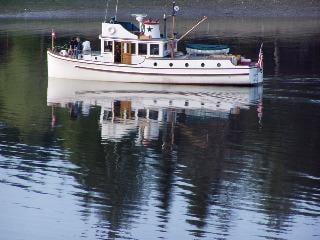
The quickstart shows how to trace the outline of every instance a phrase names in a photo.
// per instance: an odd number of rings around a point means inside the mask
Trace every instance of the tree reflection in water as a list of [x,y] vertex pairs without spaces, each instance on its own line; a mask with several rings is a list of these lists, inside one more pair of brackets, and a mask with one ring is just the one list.
[[[262,87],[248,88],[209,87],[172,87],[165,91],[159,86],[136,84],[97,84],[96,91],[86,83],[80,82],[76,85],[74,80],[49,79],[48,104],[63,107],[56,110],[61,117],[66,117],[63,108],[67,108],[70,117],[75,108],[80,112],[86,108],[84,116],[80,114],[79,122],[83,127],[83,136],[77,136],[77,140],[85,140],[86,144],[80,143],[72,149],[81,148],[81,152],[73,151],[73,162],[84,167],[85,175],[77,178],[80,182],[88,186],[88,196],[83,196],[87,207],[100,202],[99,213],[106,222],[109,234],[118,234],[120,229],[126,229],[135,224],[145,205],[150,204],[150,195],[154,198],[159,231],[166,232],[171,217],[171,210],[174,199],[173,195],[176,190],[186,204],[186,220],[192,227],[189,232],[196,237],[206,236],[206,225],[213,214],[217,219],[217,226],[223,234],[227,234],[232,216],[233,196],[226,193],[235,191],[236,187],[233,183],[240,177],[224,173],[235,171],[225,162],[237,153],[228,146],[228,136],[232,130],[232,123],[236,123],[243,108],[256,107],[262,96]],[[69,80],[71,86],[77,85],[77,89],[72,88],[66,93]],[[68,134],[67,129],[60,129],[61,134]],[[99,193],[99,197],[90,196],[92,192]],[[222,207],[213,211],[214,205]],[[115,239],[118,235],[107,236]],[[84,157],[84,152],[90,155]],[[59,89],[62,85],[64,90]]]

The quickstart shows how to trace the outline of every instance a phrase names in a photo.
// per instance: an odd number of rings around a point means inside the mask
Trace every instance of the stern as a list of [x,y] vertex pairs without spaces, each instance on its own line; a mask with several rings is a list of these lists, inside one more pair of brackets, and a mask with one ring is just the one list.
[[251,85],[255,85],[259,84],[263,82],[263,69],[261,69],[258,67],[254,67],[250,69],[249,77],[250,83]]

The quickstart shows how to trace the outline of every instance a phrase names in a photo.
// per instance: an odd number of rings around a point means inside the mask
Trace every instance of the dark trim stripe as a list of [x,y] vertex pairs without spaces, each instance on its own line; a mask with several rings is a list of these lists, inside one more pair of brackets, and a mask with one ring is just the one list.
[[174,74],[168,73],[170,74],[164,73],[146,73],[130,72],[126,72],[114,70],[107,70],[94,68],[78,66],[75,66],[76,68],[89,70],[103,72],[110,72],[126,74],[146,75],[156,75],[175,76],[200,76],[204,77],[217,76],[238,76],[249,75],[249,73],[231,74],[223,74],[225,73],[219,74],[189,74],[191,73],[185,74]]

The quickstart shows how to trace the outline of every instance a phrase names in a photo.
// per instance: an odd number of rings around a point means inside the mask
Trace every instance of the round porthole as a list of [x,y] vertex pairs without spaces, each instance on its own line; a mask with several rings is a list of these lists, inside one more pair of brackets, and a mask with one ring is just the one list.
[[110,27],[109,26],[108,31],[112,36],[116,31],[117,30],[113,27]]
[[189,67],[189,63],[185,63],[185,67]]
[[95,60],[97,60],[97,57],[95,57]]
[[205,67],[205,64],[203,63],[202,62],[201,67]]
[[217,67],[221,67],[221,63],[219,63],[218,62]]
[[169,66],[172,67],[173,67],[173,63],[170,63]]
[[158,64],[157,63],[157,62],[154,62],[153,66],[154,65],[155,68]]

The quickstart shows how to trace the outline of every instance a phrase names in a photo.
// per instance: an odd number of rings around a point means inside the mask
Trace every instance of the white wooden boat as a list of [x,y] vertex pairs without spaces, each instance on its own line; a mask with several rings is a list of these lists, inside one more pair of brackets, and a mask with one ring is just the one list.
[[[166,30],[160,35],[160,24],[158,20],[146,19],[146,15],[142,15],[136,14],[135,16],[139,23],[139,28],[133,24],[128,22],[121,22],[113,19],[109,22],[103,22],[101,35],[99,37],[101,41],[101,52],[93,52],[88,48],[76,57],[68,55],[66,49],[59,52],[52,50],[47,51],[48,65],[48,77],[60,78],[121,82],[147,83],[186,84],[198,84],[249,85],[260,84],[263,80],[263,73],[262,64],[258,65],[250,60],[242,58],[237,55],[227,54],[216,54],[203,57],[186,54],[177,51],[177,45],[182,38],[176,39],[174,33],[172,38],[167,37]],[[177,9],[175,5],[173,9]]]

